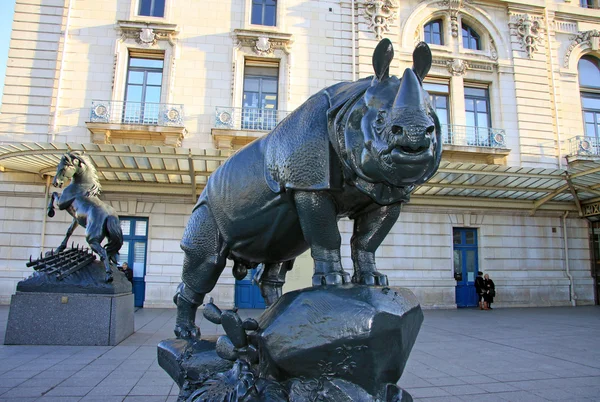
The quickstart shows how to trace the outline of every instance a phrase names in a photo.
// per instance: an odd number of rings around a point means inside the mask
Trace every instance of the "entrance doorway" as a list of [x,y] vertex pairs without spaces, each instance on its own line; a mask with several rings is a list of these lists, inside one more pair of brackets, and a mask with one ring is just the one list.
[[134,305],[137,307],[143,307],[143,303],[145,299],[145,285],[146,259],[148,222],[147,218],[120,217],[121,226],[124,240],[118,258],[119,263],[127,262],[133,271],[133,281]]
[[476,293],[474,284],[478,269],[477,229],[467,228],[453,228],[453,249],[454,275],[456,282],[456,302],[458,307],[473,307],[478,305],[478,298]]
[[252,268],[242,280],[236,280],[235,291],[235,304],[237,308],[252,309],[263,309],[266,307],[265,302],[260,292],[259,286],[253,283],[252,280],[257,270]]

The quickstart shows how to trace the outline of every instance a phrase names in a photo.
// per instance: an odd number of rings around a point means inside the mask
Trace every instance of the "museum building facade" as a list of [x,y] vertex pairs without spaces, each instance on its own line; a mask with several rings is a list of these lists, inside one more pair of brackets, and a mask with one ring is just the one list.
[[[412,50],[420,40],[430,44],[434,63],[424,83],[443,127],[443,154],[439,172],[428,182],[418,187],[376,255],[379,269],[388,275],[391,285],[411,288],[425,307],[448,308],[474,305],[473,284],[476,271],[487,272],[497,285],[496,306],[588,305],[598,303],[600,188],[600,6],[596,0],[501,1],[497,0],[378,0],[308,1],[242,0],[211,2],[184,0],[17,0],[0,117],[0,303],[8,303],[18,281],[31,274],[25,262],[59,245],[72,219],[62,210],[52,218],[46,216],[52,177],[62,153],[81,149],[94,161],[102,187],[101,197],[119,212],[125,239],[119,258],[133,267],[137,306],[170,308],[184,258],[179,244],[187,219],[210,174],[235,151],[267,133],[311,95],[339,81],[350,81],[373,75],[371,55],[380,38],[390,38],[396,51],[390,74],[399,75],[412,63]],[[250,277],[237,282],[227,267],[211,295],[220,307],[262,307],[262,300]],[[309,252],[298,258],[284,290],[309,286],[312,268]],[[341,222],[343,266],[351,271],[350,248],[352,221]],[[81,228],[73,236],[74,244],[86,245]]]

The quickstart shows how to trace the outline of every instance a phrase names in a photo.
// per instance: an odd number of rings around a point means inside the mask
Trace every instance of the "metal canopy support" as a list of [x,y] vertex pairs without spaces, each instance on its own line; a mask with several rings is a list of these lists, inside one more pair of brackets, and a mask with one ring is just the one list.
[[566,178],[567,184],[572,195],[578,210],[579,217],[583,217],[583,212],[579,198],[575,189],[568,174],[565,174]]
[[531,211],[530,214],[532,217],[538,209],[543,205],[554,198],[556,196],[561,193],[565,191],[569,188],[568,184],[567,184],[560,187],[551,193],[538,200],[533,203],[534,207]]
[[194,162],[192,158],[191,151],[190,154],[188,158],[189,169],[189,173],[191,181],[191,194],[192,202],[196,202],[196,175],[194,166]]

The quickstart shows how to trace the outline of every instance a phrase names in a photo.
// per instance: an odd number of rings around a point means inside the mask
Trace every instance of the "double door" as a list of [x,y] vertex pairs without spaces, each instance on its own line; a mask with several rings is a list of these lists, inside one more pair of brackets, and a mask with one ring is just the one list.
[[256,269],[248,270],[246,277],[241,280],[236,280],[235,291],[235,304],[237,308],[252,309],[264,309],[266,305],[263,297],[260,292],[259,286],[253,282],[254,275],[256,274]]
[[478,257],[477,234],[477,229],[467,228],[453,228],[453,251],[454,275],[456,282],[456,302],[458,307],[473,307],[478,305],[478,299],[474,285],[478,270]]
[[124,241],[118,256],[118,260],[119,264],[126,262],[133,271],[133,277],[132,288],[134,295],[135,307],[143,307],[145,296],[145,284],[146,262],[148,231],[148,218],[120,217],[121,226]]

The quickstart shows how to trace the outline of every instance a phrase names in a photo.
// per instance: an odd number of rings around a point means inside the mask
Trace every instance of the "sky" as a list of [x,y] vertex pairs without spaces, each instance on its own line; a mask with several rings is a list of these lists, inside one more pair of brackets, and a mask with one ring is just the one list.
[[[2,94],[3,90],[6,68],[10,38],[12,27],[12,22],[15,4],[15,0],[0,0],[0,94]],[[0,105],[2,101],[0,96]]]

